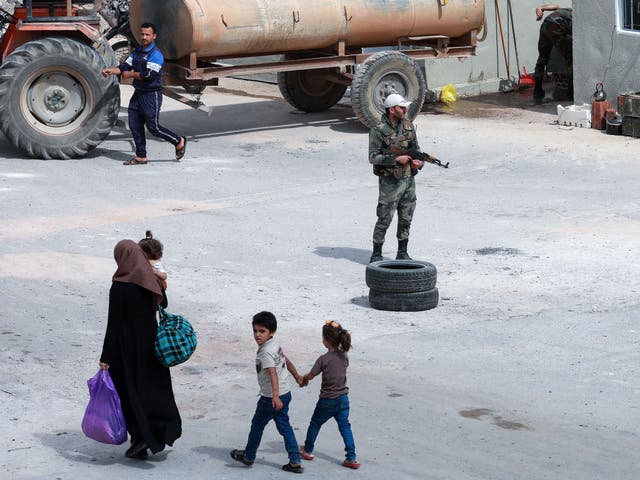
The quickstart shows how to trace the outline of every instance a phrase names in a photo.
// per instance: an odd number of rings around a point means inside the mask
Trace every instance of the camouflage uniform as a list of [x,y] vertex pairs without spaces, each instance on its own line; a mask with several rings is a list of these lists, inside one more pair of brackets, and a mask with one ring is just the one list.
[[566,62],[569,75],[572,78],[572,9],[559,9],[553,12],[546,17],[541,25],[538,46],[539,55],[535,69],[535,77],[539,78],[543,77],[554,45],[564,58]]
[[390,146],[395,145],[404,148],[419,149],[415,128],[411,121],[405,119],[394,128],[386,114],[381,116],[381,122],[370,131],[369,138],[369,162],[374,165],[374,174],[379,175],[379,193],[377,209],[377,220],[373,234],[373,244],[383,244],[386,232],[393,218],[394,212],[398,211],[397,237],[399,241],[408,240],[410,227],[416,204],[415,182],[414,177],[417,171],[412,171],[410,165],[401,166],[396,164],[395,159],[397,155],[386,153]]

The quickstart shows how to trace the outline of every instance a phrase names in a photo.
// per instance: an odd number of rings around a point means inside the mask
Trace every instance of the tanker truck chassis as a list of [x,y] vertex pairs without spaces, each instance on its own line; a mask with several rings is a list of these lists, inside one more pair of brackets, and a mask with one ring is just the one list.
[[412,120],[421,110],[427,91],[426,83],[423,72],[416,60],[436,58],[464,58],[475,55],[476,45],[475,32],[469,32],[465,37],[453,39],[440,35],[398,39],[396,49],[369,53],[347,51],[344,42],[339,42],[333,51],[275,52],[284,58],[280,61],[235,65],[199,59],[195,53],[177,61],[167,61],[164,65],[166,85],[182,85],[190,93],[199,93],[207,85],[216,85],[218,78],[265,73],[277,73],[278,86],[285,100],[297,109],[306,112],[315,112],[327,110],[339,101],[350,85],[353,110],[361,123],[370,128],[378,123],[383,110],[384,99],[391,93],[398,93],[412,101],[408,114]]

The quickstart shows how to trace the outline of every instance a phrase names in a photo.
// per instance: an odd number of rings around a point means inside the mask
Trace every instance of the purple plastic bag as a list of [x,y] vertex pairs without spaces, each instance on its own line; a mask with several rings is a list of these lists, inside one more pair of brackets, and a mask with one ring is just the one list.
[[119,397],[108,371],[100,369],[96,375],[87,381],[90,397],[82,422],[82,430],[88,437],[100,442],[110,444],[121,444],[126,441],[127,437],[126,425]]

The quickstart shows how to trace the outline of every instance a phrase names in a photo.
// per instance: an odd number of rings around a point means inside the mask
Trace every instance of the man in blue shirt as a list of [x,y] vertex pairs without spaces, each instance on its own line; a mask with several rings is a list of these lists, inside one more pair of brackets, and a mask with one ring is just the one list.
[[133,85],[135,91],[130,101],[128,109],[129,126],[136,146],[136,157],[123,163],[127,165],[145,164],[148,162],[146,148],[145,125],[151,134],[167,141],[174,145],[176,150],[176,159],[180,160],[185,154],[187,140],[185,136],[180,136],[159,124],[159,117],[162,101],[162,87],[161,70],[165,59],[155,43],[157,35],[155,26],[151,23],[143,23],[140,29],[140,37],[141,43],[129,56],[125,61],[117,67],[106,68],[102,72],[105,77],[113,74],[122,75],[122,79],[133,79]]

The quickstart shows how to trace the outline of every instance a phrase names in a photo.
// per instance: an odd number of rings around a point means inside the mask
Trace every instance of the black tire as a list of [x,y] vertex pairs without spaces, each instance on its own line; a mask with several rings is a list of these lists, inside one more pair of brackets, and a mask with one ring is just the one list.
[[351,97],[353,110],[361,122],[370,129],[380,122],[380,118],[384,111],[383,102],[390,93],[397,93],[412,102],[407,112],[407,118],[413,120],[421,110],[427,92],[425,78],[421,69],[415,61],[406,55],[396,51],[383,51],[372,55],[359,65],[355,74],[351,87]]
[[427,262],[412,260],[385,260],[368,264],[366,268],[366,282],[367,286],[380,292],[397,293],[409,293],[425,291],[435,288],[437,280],[437,268],[432,264]]
[[318,112],[327,110],[336,104],[343,97],[348,85],[335,83],[323,77],[323,75],[331,71],[331,69],[316,69],[314,70],[307,70],[284,72],[279,72],[277,75],[278,86],[283,97],[288,103],[297,109],[306,112]]
[[374,309],[392,311],[420,311],[432,309],[438,306],[439,294],[438,289],[435,288],[427,291],[408,293],[397,293],[381,292],[374,289],[370,289],[369,296],[369,303]]
[[109,134],[117,119],[120,102],[119,85],[115,76],[102,77],[101,71],[106,65],[104,57],[87,45],[67,38],[44,38],[26,43],[10,54],[0,69],[0,129],[13,144],[31,157],[47,159],[65,159],[83,156],[102,142]]

